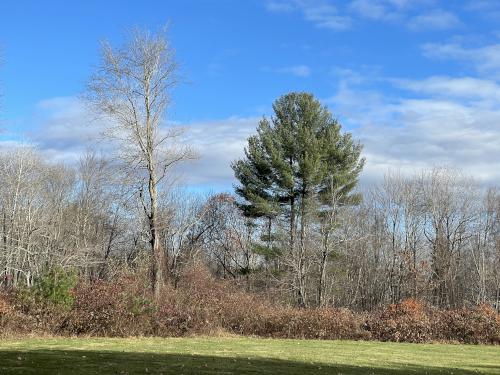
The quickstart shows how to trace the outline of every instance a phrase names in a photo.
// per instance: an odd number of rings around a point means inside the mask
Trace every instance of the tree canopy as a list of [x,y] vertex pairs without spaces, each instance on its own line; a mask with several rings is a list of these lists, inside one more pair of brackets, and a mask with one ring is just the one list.
[[239,182],[234,191],[244,200],[239,204],[245,215],[252,217],[266,217],[269,221],[267,237],[271,249],[271,220],[278,217],[288,222],[287,237],[291,273],[299,304],[306,305],[306,282],[307,254],[311,251],[308,239],[308,228],[312,223],[335,205],[355,202],[358,198],[354,191],[365,160],[360,157],[362,145],[354,141],[350,133],[342,133],[340,124],[333,117],[329,110],[309,93],[289,93],[277,99],[273,105],[274,115],[270,119],[264,118],[260,121],[256,135],[249,137],[244,158],[233,163],[232,167]]
[[332,116],[328,109],[309,93],[289,93],[276,100],[273,106],[274,116],[270,119],[264,118],[260,121],[256,135],[250,136],[245,152],[245,157],[233,163],[232,167],[239,182],[235,192],[245,200],[240,206],[248,216],[273,216],[282,212],[283,207],[289,205],[291,200],[312,199],[325,204],[333,190],[340,194],[345,202],[354,197],[352,193],[358,181],[358,177],[364,165],[364,159],[360,158],[362,145],[354,141],[350,133],[342,133],[341,125]]

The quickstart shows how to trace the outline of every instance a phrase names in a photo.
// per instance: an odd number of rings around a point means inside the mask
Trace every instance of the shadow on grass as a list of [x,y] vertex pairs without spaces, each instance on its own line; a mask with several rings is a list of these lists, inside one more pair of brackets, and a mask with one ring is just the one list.
[[[274,374],[340,374],[347,375],[364,374],[383,375],[424,374],[453,374],[457,375],[478,374],[476,372],[452,368],[444,368],[412,365],[404,366],[390,365],[390,367],[361,367],[341,364],[335,365],[328,365],[316,363],[297,362],[275,359],[235,357],[222,357],[194,355],[103,351],[63,350],[51,350],[9,351],[0,351],[0,374],[131,374]],[[500,368],[491,369],[500,372]]]

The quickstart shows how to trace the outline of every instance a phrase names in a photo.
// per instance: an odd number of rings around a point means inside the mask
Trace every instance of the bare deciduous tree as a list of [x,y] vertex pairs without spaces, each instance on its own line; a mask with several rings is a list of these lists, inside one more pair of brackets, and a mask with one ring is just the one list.
[[182,160],[193,157],[190,148],[174,146],[172,142],[180,136],[181,131],[173,128],[166,129],[162,127],[166,110],[171,102],[171,90],[178,82],[178,66],[174,57],[174,52],[164,32],[153,34],[147,31],[134,29],[125,44],[120,48],[114,49],[107,43],[103,43],[101,64],[89,82],[86,98],[95,111],[106,116],[108,121],[104,135],[118,142],[121,158],[137,175],[143,182],[139,188],[139,196],[143,204],[144,213],[148,220],[149,240],[153,253],[153,262],[151,270],[152,286],[157,296],[164,283],[166,267],[165,254],[161,244],[159,225],[158,192],[160,184],[172,166]]

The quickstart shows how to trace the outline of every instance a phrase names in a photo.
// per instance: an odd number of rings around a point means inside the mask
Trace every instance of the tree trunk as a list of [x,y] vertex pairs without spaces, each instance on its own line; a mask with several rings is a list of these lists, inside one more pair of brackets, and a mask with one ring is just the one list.
[[318,286],[318,307],[324,307],[325,303],[324,292],[325,294],[326,276],[327,251],[325,247],[322,253],[322,255],[320,263],[320,274]]
[[306,257],[306,222],[307,224],[306,215],[306,204],[305,200],[306,194],[304,191],[301,198],[301,212],[300,245],[298,257],[298,267],[299,289],[299,305],[302,307],[307,307],[306,284],[305,255]]
[[152,285],[155,296],[158,300],[161,291],[164,285],[165,271],[165,254],[161,246],[157,221],[158,219],[158,212],[157,191],[155,171],[152,167],[150,170],[149,185],[150,205],[151,205],[149,218],[150,242],[153,251],[152,270],[151,274],[152,276]]

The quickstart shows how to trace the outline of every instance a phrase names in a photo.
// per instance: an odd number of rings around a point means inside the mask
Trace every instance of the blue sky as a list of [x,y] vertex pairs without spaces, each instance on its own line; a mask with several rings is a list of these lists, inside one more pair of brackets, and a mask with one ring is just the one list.
[[0,116],[6,129],[1,140],[4,148],[23,139],[35,143],[48,157],[58,161],[72,162],[91,143],[96,131],[89,123],[88,115],[77,98],[98,59],[98,42],[105,38],[115,45],[120,43],[127,28],[137,25],[155,30],[170,21],[169,34],[186,81],[174,93],[174,102],[166,120],[187,127],[187,138],[199,151],[202,159],[186,168],[186,183],[224,190],[233,182],[229,162],[241,155],[247,136],[253,132],[260,117],[269,113],[272,101],[289,90],[309,91],[316,95],[365,146],[367,165],[363,179],[367,182],[379,179],[390,167],[408,172],[435,165],[459,166],[485,184],[498,184],[500,180],[500,11],[499,1],[373,0],[238,0],[130,1],[5,1],[0,2],[0,48],[3,62],[0,68],[0,86],[2,93]]

